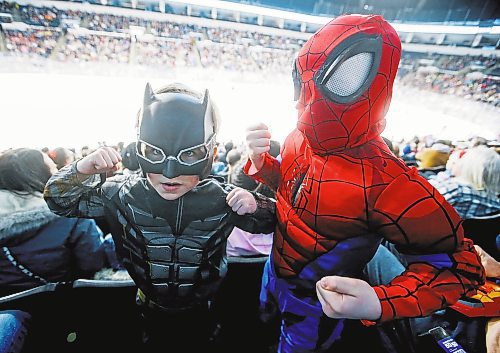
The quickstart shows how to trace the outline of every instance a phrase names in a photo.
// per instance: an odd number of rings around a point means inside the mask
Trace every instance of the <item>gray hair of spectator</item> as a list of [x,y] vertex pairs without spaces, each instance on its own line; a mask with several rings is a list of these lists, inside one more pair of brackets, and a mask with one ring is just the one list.
[[0,155],[0,189],[7,190],[20,195],[28,195],[43,192],[45,185],[51,176],[51,172],[44,160],[42,152],[36,149],[20,148],[19,149],[9,150]]
[[459,174],[456,179],[471,185],[477,190],[483,190],[494,195],[498,195],[500,192],[500,155],[493,149],[481,145],[476,147],[471,148],[456,162],[459,169]]
[[[156,94],[172,93],[176,93],[185,94],[194,97],[200,100],[203,100],[204,94],[189,87],[181,83],[173,83],[168,85],[161,87],[153,92]],[[216,105],[210,96],[209,97],[210,101],[211,113],[215,131],[216,133],[219,131],[220,121],[219,111]],[[137,115],[136,128],[139,128],[140,123],[141,109],[140,109]]]
[[231,149],[231,150],[227,152],[226,159],[227,163],[231,166],[233,166],[237,164],[240,161],[241,157],[241,153],[236,149]]

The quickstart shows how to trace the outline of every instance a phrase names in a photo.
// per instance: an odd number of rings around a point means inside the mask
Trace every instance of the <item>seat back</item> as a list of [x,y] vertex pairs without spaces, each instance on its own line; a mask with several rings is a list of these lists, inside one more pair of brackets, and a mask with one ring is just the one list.
[[22,351],[24,353],[47,351],[58,353],[101,351],[110,344],[118,350],[126,351],[131,347],[139,347],[140,333],[137,326],[137,311],[135,303],[135,295],[136,289],[133,281],[120,281],[102,280],[96,281],[78,280],[72,283],[52,283],[0,298],[0,310],[14,309],[26,311],[31,314],[32,319],[29,326],[27,339]]
[[[54,283],[27,291],[0,298],[0,309],[19,309],[30,313],[33,318],[23,353],[46,351],[57,353],[73,353],[101,351],[111,344],[114,351],[141,351],[140,312],[135,300],[136,288],[132,280],[119,281],[113,280],[88,280],[80,279],[72,283],[60,284]],[[228,259],[228,272],[215,299],[215,309],[222,325],[221,348],[228,352],[244,344],[246,350],[254,352],[266,352],[270,334],[269,326],[262,323],[259,316],[259,297],[262,275],[267,256],[262,257],[237,257]],[[278,332],[279,326],[277,322],[272,332]]]
[[473,242],[481,247],[498,261],[500,261],[500,251],[497,238],[500,234],[500,213],[495,214],[495,215],[465,219],[463,223],[464,232],[466,237],[471,239]]

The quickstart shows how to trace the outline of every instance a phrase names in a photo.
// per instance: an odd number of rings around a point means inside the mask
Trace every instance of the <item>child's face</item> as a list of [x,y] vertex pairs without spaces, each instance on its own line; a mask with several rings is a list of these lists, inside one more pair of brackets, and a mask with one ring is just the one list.
[[199,181],[199,175],[181,175],[171,179],[167,178],[161,174],[147,173],[147,178],[151,184],[161,197],[167,200],[173,200],[177,199],[185,194],[191,190],[198,185]]

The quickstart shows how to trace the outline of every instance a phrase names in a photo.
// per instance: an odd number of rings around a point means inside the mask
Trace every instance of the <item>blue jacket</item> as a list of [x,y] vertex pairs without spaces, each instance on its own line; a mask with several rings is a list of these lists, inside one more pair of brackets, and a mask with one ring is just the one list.
[[94,220],[74,218],[73,219],[57,216],[50,211],[41,195],[20,196],[5,190],[0,190],[0,296],[32,288],[50,282],[56,282],[73,280],[77,278],[89,278],[97,271],[108,265],[102,235]]

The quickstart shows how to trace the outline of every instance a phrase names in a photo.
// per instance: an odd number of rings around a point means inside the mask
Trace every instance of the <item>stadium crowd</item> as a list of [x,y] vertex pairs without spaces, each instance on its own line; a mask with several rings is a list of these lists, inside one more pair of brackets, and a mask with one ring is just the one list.
[[[291,61],[305,40],[286,36],[273,36],[255,31],[247,31],[228,28],[219,28],[106,14],[24,5],[4,1],[0,3],[0,12],[11,14],[24,24],[25,28],[2,28],[6,51],[5,55],[32,56],[53,59],[64,62],[107,62],[144,65],[161,65],[167,68],[186,67],[202,67],[245,72],[269,72],[289,74]],[[494,57],[429,54],[406,52],[401,61],[399,77],[404,84],[449,95],[454,95],[496,106],[500,106],[500,66]],[[132,28],[140,28],[141,34],[133,33]]]

